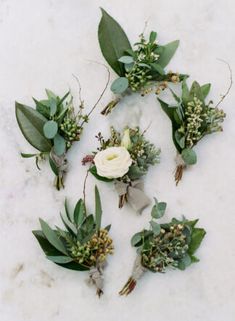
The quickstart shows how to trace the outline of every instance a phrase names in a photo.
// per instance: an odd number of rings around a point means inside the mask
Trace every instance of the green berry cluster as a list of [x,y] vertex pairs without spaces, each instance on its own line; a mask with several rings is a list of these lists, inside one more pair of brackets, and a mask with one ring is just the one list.
[[109,254],[113,254],[114,246],[113,248],[113,243],[112,239],[108,236],[108,231],[104,229],[102,229],[98,232],[96,232],[88,242],[84,244],[77,242],[75,245],[71,246],[70,250],[72,257],[74,257],[79,264],[83,264],[88,266],[92,266],[96,265],[97,262],[101,262],[100,263],[104,262]]
[[187,253],[188,248],[187,237],[189,231],[187,226],[183,224],[174,224],[167,228],[161,228],[161,231],[159,235],[155,237],[150,241],[150,245],[147,251],[142,251],[142,264],[147,268],[155,272],[164,272],[167,267],[177,267],[180,260],[184,258]]
[[219,132],[223,130],[221,124],[226,116],[226,115],[223,110],[216,108],[214,108],[208,107],[205,114],[205,120],[207,124],[207,133]]
[[188,148],[192,148],[195,143],[201,139],[202,134],[200,130],[200,128],[203,122],[203,103],[195,96],[194,95],[193,101],[188,102],[185,112],[186,120],[186,134],[187,132],[186,139],[186,145]]

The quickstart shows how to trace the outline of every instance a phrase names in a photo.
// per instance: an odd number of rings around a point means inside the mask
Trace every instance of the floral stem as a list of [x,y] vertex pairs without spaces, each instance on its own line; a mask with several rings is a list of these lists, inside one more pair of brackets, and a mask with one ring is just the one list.
[[137,281],[135,280],[131,277],[130,277],[127,282],[119,293],[121,295],[129,295],[134,289],[136,287]]
[[175,178],[176,186],[178,185],[181,180],[183,176],[183,174],[185,167],[184,165],[179,165],[176,167],[175,174]]
[[110,113],[111,113],[115,106],[120,102],[120,98],[116,98],[118,99],[113,100],[107,104],[105,108],[101,111],[101,114],[106,116]]
[[122,194],[124,195],[120,195],[119,198],[119,207],[120,209],[123,208],[124,205],[127,201],[127,194]]

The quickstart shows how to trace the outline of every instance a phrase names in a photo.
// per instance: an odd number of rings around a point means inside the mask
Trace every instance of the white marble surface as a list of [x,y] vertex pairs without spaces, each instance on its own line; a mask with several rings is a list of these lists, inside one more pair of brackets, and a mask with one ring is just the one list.
[[[89,61],[104,62],[97,42],[97,28],[100,17],[99,6],[102,6],[120,22],[133,42],[142,30],[145,20],[149,19],[149,29],[157,30],[162,44],[177,38],[181,40],[180,48],[171,64],[170,68],[191,74],[192,78],[202,83],[212,81],[213,87],[210,96],[216,102],[228,86],[229,76],[226,67],[217,58],[228,60],[235,74],[235,29],[234,25],[235,5],[234,0],[182,0],[174,1],[164,0],[126,1],[44,0],[0,0],[0,120],[1,148],[0,159],[1,177],[0,202],[0,321],[63,321],[67,320],[162,321],[235,321],[235,213],[234,209],[235,181],[235,121],[234,88],[223,105],[227,115],[223,133],[212,135],[197,146],[198,164],[186,173],[182,183],[176,188],[172,177],[175,151],[170,138],[170,124],[158,105],[154,96],[149,96],[142,99],[138,96],[129,97],[108,119],[98,113],[112,95],[107,91],[98,109],[84,132],[83,140],[74,147],[69,154],[70,170],[64,191],[58,192],[52,189],[52,176],[47,166],[43,166],[42,172],[37,171],[33,161],[21,159],[19,155],[20,151],[29,152],[33,150],[24,139],[17,126],[14,114],[14,100],[32,104],[31,96],[42,97],[44,88],[50,88],[61,95],[70,87],[77,94],[76,83],[72,77],[73,73],[80,77],[87,108],[95,102],[106,81],[106,73],[103,67]],[[67,271],[47,261],[30,231],[39,227],[38,217],[44,218],[52,224],[59,224],[59,212],[66,194],[73,204],[81,195],[85,169],[80,165],[81,157],[96,146],[94,136],[99,129],[106,132],[111,123],[121,127],[127,124],[139,124],[144,129],[152,119],[153,123],[147,134],[152,141],[162,148],[162,160],[160,165],[152,169],[146,179],[146,190],[150,196],[155,196],[169,203],[166,219],[183,214],[190,218],[200,217],[200,224],[207,229],[206,239],[198,252],[201,262],[192,266],[184,272],[173,271],[163,275],[146,274],[134,293],[127,298],[118,297],[118,292],[129,275],[135,254],[128,242],[132,234],[148,223],[149,213],[147,209],[140,218],[128,208],[119,211],[115,209],[117,199],[114,190],[105,184],[98,183],[103,199],[104,223],[112,222],[112,234],[116,247],[115,255],[110,258],[106,273],[105,294],[100,301],[84,282],[87,274]],[[93,206],[93,185],[96,181],[90,176],[87,189],[89,207]]]

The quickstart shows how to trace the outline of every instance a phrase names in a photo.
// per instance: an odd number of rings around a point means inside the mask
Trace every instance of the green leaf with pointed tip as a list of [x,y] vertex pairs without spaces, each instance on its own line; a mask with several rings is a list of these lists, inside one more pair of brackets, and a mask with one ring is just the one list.
[[102,210],[101,202],[100,197],[100,196],[97,186],[95,186],[95,216],[96,230],[99,231],[101,226]]
[[201,85],[201,90],[204,100],[206,98],[210,91],[211,85],[210,83],[206,84],[205,83],[202,87]]
[[155,31],[151,31],[149,38],[149,41],[152,43],[154,43],[157,37],[157,33]]
[[77,235],[77,231],[75,227],[68,220],[66,222],[66,216],[65,219],[61,213],[60,212],[60,216],[63,223],[65,227],[70,234],[75,237]]
[[65,212],[68,219],[72,224],[73,222],[73,215],[71,215],[69,209],[68,205],[68,201],[66,197],[64,205],[65,209]]
[[98,175],[97,171],[96,166],[92,166],[89,170],[90,173],[99,180],[102,181],[107,182],[111,182],[114,180],[112,179],[108,179],[110,178],[103,177],[99,175]]
[[162,46],[163,48],[162,52],[158,60],[158,64],[162,66],[163,68],[167,66],[170,61],[175,53],[179,45],[179,40],[177,40],[172,42],[171,42],[166,45]]
[[51,98],[49,101],[50,107],[50,116],[54,116],[56,114],[57,110],[57,101],[55,99]]
[[188,105],[187,104],[189,101],[189,91],[186,81],[186,77],[182,82],[182,101],[184,105]]
[[76,205],[74,211],[74,223],[78,226],[80,226],[84,220],[85,216],[85,205],[83,200],[81,199],[80,198]]
[[65,140],[61,135],[57,134],[56,135],[54,138],[54,150],[57,156],[60,156],[64,154],[66,150],[66,145]]
[[132,49],[129,41],[124,31],[121,27],[105,10],[101,8],[102,13],[102,17],[98,29],[98,37],[101,50],[103,55],[107,62],[111,67],[119,76],[124,76],[125,72],[123,64],[118,61],[120,57],[124,56],[126,50]]
[[194,150],[189,148],[184,148],[181,154],[181,155],[183,159],[187,165],[192,165],[196,164],[197,160],[197,156]]
[[67,255],[67,252],[65,247],[63,243],[58,237],[57,235],[44,220],[40,219],[39,219],[42,230],[42,231],[44,235],[51,245],[52,245],[59,251],[66,255]]
[[127,90],[129,85],[129,82],[127,78],[125,77],[120,77],[118,78],[112,83],[111,88],[112,92],[116,94],[120,94]]
[[169,105],[160,99],[158,97],[158,101],[160,102],[161,107],[163,110],[167,115],[171,121],[172,125],[172,138],[175,146],[178,152],[181,153],[182,149],[179,145],[177,141],[176,142],[175,133],[178,130],[179,126],[175,120],[174,111],[175,113],[175,108],[169,107]]
[[68,263],[73,261],[73,259],[67,256],[46,256],[48,260],[49,260],[55,263],[63,264]]
[[51,98],[55,100],[56,102],[57,98],[57,95],[50,90],[49,89],[45,89],[48,99],[50,100]]
[[57,263],[56,264],[62,267],[70,270],[79,271],[87,271],[91,269],[89,268],[91,267],[85,266],[76,262],[71,262],[63,264]]
[[201,102],[204,102],[204,99],[201,88],[198,82],[194,81],[191,87],[189,95],[189,100],[192,101],[195,95]]
[[164,68],[158,63],[152,63],[150,64],[153,69],[158,73],[161,75],[164,75],[165,73]]
[[58,131],[58,125],[55,121],[51,120],[49,121],[48,121],[44,124],[43,129],[44,134],[46,138],[51,139],[53,139],[57,133]]
[[59,170],[52,158],[49,156],[49,163],[52,170],[57,177],[59,174]]
[[177,131],[175,133],[175,138],[179,146],[183,149],[185,146],[185,136],[181,136],[183,135],[181,134]]
[[31,154],[21,153],[21,156],[24,158],[29,158],[37,156],[39,154]]
[[38,150],[42,152],[48,152],[51,150],[52,146],[50,140],[49,140],[44,136],[43,129],[44,125],[47,121],[47,119],[34,109],[16,102],[15,105],[16,118],[21,131],[24,136],[29,143]]
[[189,245],[188,253],[191,255],[193,255],[199,247],[200,246],[202,241],[206,234],[206,231],[202,228],[193,228],[193,231],[191,237],[191,241]]
[[111,228],[111,224],[107,225],[104,229],[109,232]]
[[50,118],[50,110],[49,106],[48,106],[44,104],[40,101],[39,101],[33,97],[33,99],[36,105],[36,110],[42,115],[48,119]]
[[40,246],[44,252],[47,256],[59,256],[61,255],[61,251],[59,251],[52,245],[49,242],[45,237],[42,231],[38,230],[35,230],[31,232],[33,233],[33,234],[36,238],[40,245]]

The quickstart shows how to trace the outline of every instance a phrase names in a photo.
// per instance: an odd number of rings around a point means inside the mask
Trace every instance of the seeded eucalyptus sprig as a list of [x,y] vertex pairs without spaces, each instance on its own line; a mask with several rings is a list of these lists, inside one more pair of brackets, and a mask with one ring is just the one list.
[[160,149],[158,149],[144,137],[144,132],[141,132],[139,128],[126,128],[120,133],[111,126],[111,135],[106,141],[100,133],[96,136],[100,144],[96,151],[91,155],[87,155],[82,162],[85,166],[86,163],[91,163],[92,165],[89,171],[99,180],[107,182],[113,182],[116,190],[119,196],[119,208],[122,208],[127,201],[135,211],[141,213],[143,209],[149,205],[150,201],[143,191],[143,182],[141,178],[146,175],[150,166],[158,163],[160,159]]
[[170,268],[184,270],[193,263],[200,261],[194,254],[199,247],[206,233],[204,229],[196,227],[198,220],[189,221],[184,217],[180,220],[173,218],[170,223],[159,224],[156,220],[162,217],[165,212],[167,203],[163,202],[158,202],[155,198],[155,204],[152,209],[151,215],[150,228],[137,233],[131,238],[131,245],[137,248],[137,257],[134,264],[132,274],[128,281],[120,292],[120,295],[127,295],[132,292],[140,278],[147,271],[163,273],[167,271]]
[[84,102],[81,98],[81,89],[79,81],[79,98],[80,102],[77,112],[74,103],[73,98],[70,92],[68,92],[61,98],[49,90],[46,90],[47,98],[43,100],[38,100],[33,98],[36,106],[33,108],[17,102],[15,104],[16,118],[20,129],[26,140],[40,153],[30,153],[32,154],[21,153],[21,157],[28,158],[34,157],[36,161],[36,164],[39,170],[39,161],[48,160],[51,168],[56,177],[55,182],[55,186],[59,191],[64,185],[64,176],[68,168],[67,163],[66,155],[68,151],[76,141],[80,141],[84,126],[89,121],[89,117],[101,99],[109,83],[110,74],[108,70],[108,79],[104,89],[97,101],[87,114],[84,110]]
[[162,108],[170,119],[172,124],[172,138],[177,151],[177,155],[176,159],[177,167],[175,173],[176,186],[182,178],[184,169],[188,166],[196,164],[197,160],[197,156],[193,148],[194,148],[197,143],[207,135],[213,133],[222,131],[222,122],[224,121],[225,115],[224,111],[218,108],[219,103],[214,107],[212,101],[206,102],[206,98],[210,90],[211,84],[207,84],[200,86],[195,80],[193,83],[189,91],[187,84],[185,79],[182,83],[182,92],[181,97],[177,96],[171,89],[175,101],[174,105],[170,105],[158,98]]
[[69,269],[79,271],[89,271],[89,280],[96,288],[99,297],[103,292],[103,270],[105,266],[108,255],[113,253],[113,242],[109,235],[110,225],[104,228],[101,227],[102,210],[99,192],[96,186],[95,188],[95,215],[89,214],[88,216],[84,200],[80,199],[77,203],[73,212],[71,212],[68,208],[67,200],[65,203],[65,215],[61,215],[61,218],[66,230],[64,230],[56,226],[55,229],[51,229],[49,225],[44,221],[40,219],[41,230],[37,230],[33,232],[46,256],[47,259],[60,266]]
[[114,94],[117,95],[115,99],[110,102],[102,112],[102,114],[106,115],[112,111],[112,110],[124,95],[129,92],[138,92],[143,96],[152,91],[158,94],[167,87],[168,82],[176,83],[181,81],[185,75],[179,75],[178,73],[166,72],[164,68],[166,67],[175,53],[179,44],[178,40],[172,42],[165,45],[159,45],[157,39],[157,33],[152,31],[147,40],[142,32],[139,41],[132,48],[127,36],[121,26],[102,8],[102,18],[99,25],[98,35],[100,47],[103,55],[107,62],[111,67],[119,76],[111,85],[111,89]]

